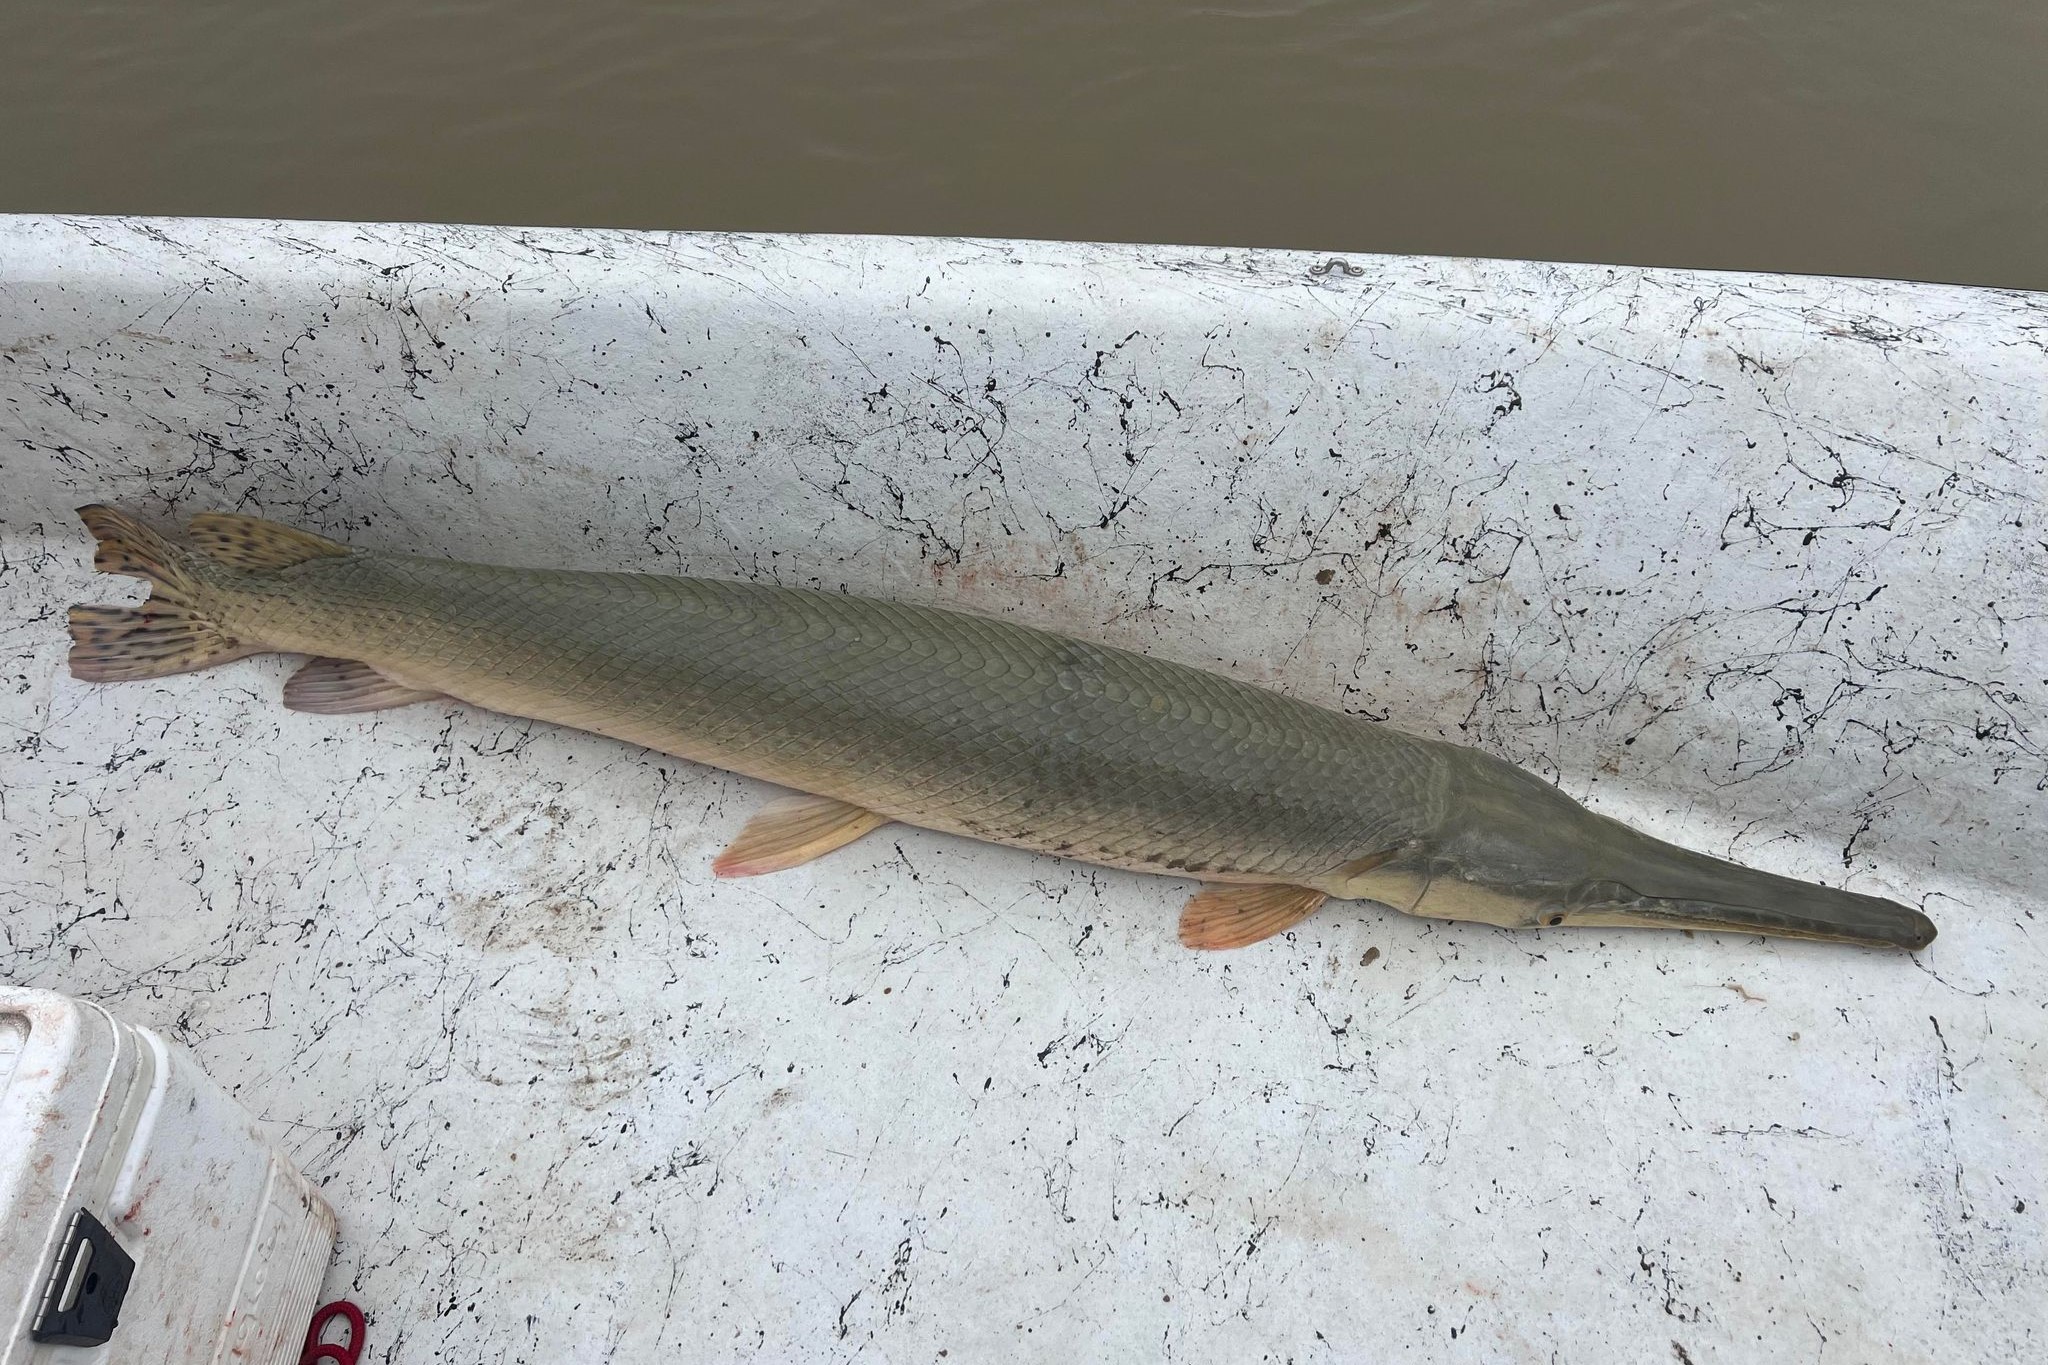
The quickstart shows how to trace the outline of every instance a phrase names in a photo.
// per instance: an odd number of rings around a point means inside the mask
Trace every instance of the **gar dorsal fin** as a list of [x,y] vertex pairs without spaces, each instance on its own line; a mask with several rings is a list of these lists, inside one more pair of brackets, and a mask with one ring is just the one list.
[[316,558],[345,556],[351,552],[348,547],[319,535],[252,516],[227,513],[205,513],[192,518],[186,534],[193,545],[221,566],[244,571],[266,571],[284,568]]

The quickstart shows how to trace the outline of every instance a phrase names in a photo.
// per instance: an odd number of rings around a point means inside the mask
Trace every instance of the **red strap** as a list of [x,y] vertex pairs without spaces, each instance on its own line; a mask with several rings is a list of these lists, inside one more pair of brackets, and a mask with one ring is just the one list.
[[[314,1313],[307,1333],[305,1346],[299,1365],[359,1365],[360,1354],[366,1341],[366,1318],[361,1309],[351,1302],[340,1300],[322,1306]],[[344,1321],[348,1327],[342,1343],[328,1343],[321,1340],[328,1327],[337,1320]]]

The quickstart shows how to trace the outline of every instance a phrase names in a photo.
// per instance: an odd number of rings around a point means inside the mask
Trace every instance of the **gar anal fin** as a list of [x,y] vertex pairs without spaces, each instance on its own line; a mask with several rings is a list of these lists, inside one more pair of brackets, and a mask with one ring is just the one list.
[[353,660],[321,657],[311,660],[288,678],[283,691],[283,703],[289,709],[307,713],[337,715],[377,711],[441,698],[441,693],[408,687],[391,679],[368,664]]

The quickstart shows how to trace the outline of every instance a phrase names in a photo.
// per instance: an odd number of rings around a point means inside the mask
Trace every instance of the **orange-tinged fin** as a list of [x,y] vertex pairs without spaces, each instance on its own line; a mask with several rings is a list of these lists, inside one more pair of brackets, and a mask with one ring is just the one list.
[[719,877],[742,877],[789,869],[825,855],[889,822],[887,817],[844,801],[813,795],[801,794],[777,799],[755,814],[711,866]]
[[68,662],[73,676],[90,682],[144,679],[189,672],[244,657],[259,648],[229,637],[199,608],[199,579],[191,553],[116,509],[96,504],[78,509],[78,514],[99,543],[93,563],[100,571],[143,579],[151,585],[150,598],[138,608],[80,605],[70,608],[69,627],[73,643]]
[[388,709],[440,698],[444,694],[408,687],[389,678],[364,662],[323,657],[311,660],[288,679],[283,690],[283,704],[290,710],[319,714],[350,714]]
[[1328,898],[1324,892],[1289,884],[1211,884],[1189,901],[1183,909],[1179,926],[1180,943],[1191,948],[1211,950],[1246,946],[1285,931],[1314,911]]
[[318,558],[345,556],[351,553],[348,547],[318,535],[259,518],[239,514],[209,513],[194,517],[187,527],[187,535],[196,547],[221,566],[243,571],[270,571]]

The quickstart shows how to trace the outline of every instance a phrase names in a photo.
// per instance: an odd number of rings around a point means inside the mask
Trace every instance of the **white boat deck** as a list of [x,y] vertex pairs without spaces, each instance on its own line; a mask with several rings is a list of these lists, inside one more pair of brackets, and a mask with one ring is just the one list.
[[[1915,284],[1408,258],[1137,247],[300,224],[0,218],[0,977],[87,996],[177,1037],[282,1140],[339,1211],[343,1241],[327,1289],[368,1309],[375,1362],[976,1360],[2006,1361],[2048,1353],[2048,832],[2048,298]],[[282,710],[283,658],[150,683],[86,686],[65,675],[64,607],[141,591],[94,574],[73,505],[97,499],[166,521],[206,510],[252,511],[374,547],[528,564],[762,578],[973,607],[1212,667],[1512,758],[1652,831],[1772,869],[1922,904],[1943,932],[1920,956],[1734,937],[1574,929],[1524,935],[1337,904],[1280,940],[1222,956],[1181,950],[1173,918],[1191,887],[893,828],[809,869],[719,884],[706,865],[768,789],[628,746],[449,704],[333,719]]]

